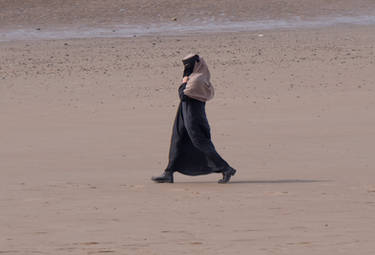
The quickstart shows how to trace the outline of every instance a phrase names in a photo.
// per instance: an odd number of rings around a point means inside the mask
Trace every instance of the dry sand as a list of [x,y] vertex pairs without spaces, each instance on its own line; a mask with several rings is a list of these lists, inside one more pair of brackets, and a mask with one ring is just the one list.
[[[196,36],[172,36],[100,39],[1,42],[0,50],[0,254],[208,254],[286,254],[346,254],[373,255],[375,248],[375,179],[374,174],[375,112],[375,26],[346,26],[320,29],[299,30],[260,31],[252,33],[225,33]],[[178,102],[177,91],[181,77],[181,57],[190,52],[197,52],[205,57],[211,69],[217,97],[206,105],[212,130],[213,140],[220,154],[239,171],[230,185],[216,184],[219,175],[192,177],[176,175],[174,184],[153,184],[149,177],[160,173],[166,165],[171,128]]]

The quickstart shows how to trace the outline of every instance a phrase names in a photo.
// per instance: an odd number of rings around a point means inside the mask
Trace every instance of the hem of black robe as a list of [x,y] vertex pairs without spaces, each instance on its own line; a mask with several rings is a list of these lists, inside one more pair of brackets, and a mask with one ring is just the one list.
[[218,169],[212,170],[204,169],[200,170],[194,169],[182,169],[171,171],[174,172],[178,172],[185,175],[189,176],[193,176],[206,175],[214,173],[223,173],[223,171],[227,168],[225,167],[221,168],[223,169]]

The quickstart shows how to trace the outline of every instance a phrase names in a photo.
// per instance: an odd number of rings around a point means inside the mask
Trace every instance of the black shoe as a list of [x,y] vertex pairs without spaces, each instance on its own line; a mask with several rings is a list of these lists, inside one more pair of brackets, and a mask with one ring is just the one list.
[[236,171],[234,168],[230,167],[228,169],[223,172],[223,178],[218,181],[218,183],[224,184],[229,182],[231,178],[231,177],[235,175]]
[[164,173],[160,176],[150,178],[155,182],[160,183],[172,183],[174,182],[173,177],[173,172],[164,171]]

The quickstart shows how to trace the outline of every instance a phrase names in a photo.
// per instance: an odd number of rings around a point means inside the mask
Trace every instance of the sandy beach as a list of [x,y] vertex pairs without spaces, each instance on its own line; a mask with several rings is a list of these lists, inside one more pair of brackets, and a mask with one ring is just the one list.
[[[274,29],[239,32],[139,36],[124,38],[93,38],[46,40],[14,40],[0,42],[0,254],[208,254],[251,254],[268,255],[319,254],[372,255],[375,249],[375,179],[374,175],[375,113],[375,25],[346,25],[304,29]],[[239,172],[228,185],[217,185],[218,175],[191,177],[176,174],[174,184],[154,184],[149,177],[159,174],[166,165],[172,125],[178,103],[177,89],[180,84],[182,72],[181,58],[192,51],[204,56],[210,68],[217,96],[206,106],[216,150]],[[42,22],[40,13],[54,5],[38,5],[37,0],[27,6],[18,1],[0,1],[1,29],[49,24],[49,27],[88,24],[93,20],[107,24],[128,21],[113,14],[112,21],[93,16],[104,2],[92,1],[92,8],[81,9],[82,15],[67,11],[68,4],[47,13]],[[215,18],[224,9],[225,17],[252,2],[261,12],[262,17],[281,18],[303,14],[309,10],[311,15],[345,14],[356,4],[355,10],[369,15],[374,9],[372,1],[322,1],[318,8],[310,6],[312,1],[271,1],[271,6],[277,11],[276,2],[288,3],[289,8],[277,13],[255,1],[237,1],[233,8],[221,0],[213,10]],[[107,10],[127,8],[136,11],[139,5],[153,3],[144,1],[129,1],[125,7],[118,1],[109,1]],[[163,0],[158,7],[162,9],[160,22],[182,14],[171,15],[178,7],[162,8],[170,3]],[[142,12],[134,22],[154,22],[157,15]],[[22,6],[29,15],[13,16]],[[238,21],[246,19],[250,15],[255,9],[238,16]],[[78,15],[77,19],[68,18],[62,14]],[[83,5],[88,1],[76,1]]]

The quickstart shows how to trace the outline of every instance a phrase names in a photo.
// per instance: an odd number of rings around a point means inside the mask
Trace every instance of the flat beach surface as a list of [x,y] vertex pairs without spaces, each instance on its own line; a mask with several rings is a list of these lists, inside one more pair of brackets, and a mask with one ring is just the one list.
[[[159,34],[122,38],[94,38],[43,40],[7,40],[0,43],[0,253],[12,255],[49,254],[205,254],[299,255],[321,254],[374,255],[375,221],[375,117],[375,25],[341,24],[307,29],[273,29],[238,32],[163,35]],[[218,151],[238,172],[228,185],[218,185],[219,174],[191,177],[175,174],[175,184],[154,184],[149,177],[160,174],[166,165],[172,125],[179,101],[176,93],[182,77],[181,58],[191,52],[197,52],[205,58],[210,68],[217,96],[207,104],[207,114],[211,126],[213,141]],[[114,18],[109,21],[93,17],[84,19],[86,13],[101,13],[93,7],[77,12],[78,18],[65,21],[62,14],[67,6],[55,7],[57,14],[47,13],[42,23],[39,11],[51,7],[44,5],[24,8],[25,17],[10,15],[22,7],[21,1],[0,1],[1,30],[40,27],[48,23],[50,27],[87,25],[97,21],[107,25],[130,21]],[[353,15],[353,4],[364,16],[374,12],[373,1],[343,1],[341,6],[332,1],[321,1],[318,9],[304,1],[274,1],[269,9],[254,1],[263,13],[261,18],[249,11],[233,21],[242,21],[249,17],[264,19],[277,2],[282,2],[296,7],[280,11],[278,18],[273,10],[268,16],[274,19],[302,15],[309,9],[311,15]],[[147,7],[133,23],[155,22],[156,16]],[[170,22],[174,9],[161,11],[160,22]],[[224,10],[227,18],[235,8],[218,1],[217,9]],[[107,1],[116,9],[125,9],[121,1]],[[129,8],[141,1],[128,2]],[[246,5],[246,1],[238,1],[238,6]],[[220,10],[211,15],[219,18]],[[194,22],[187,18],[180,23]],[[89,1],[74,1],[81,4]]]

